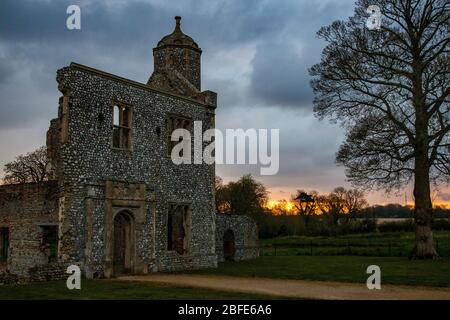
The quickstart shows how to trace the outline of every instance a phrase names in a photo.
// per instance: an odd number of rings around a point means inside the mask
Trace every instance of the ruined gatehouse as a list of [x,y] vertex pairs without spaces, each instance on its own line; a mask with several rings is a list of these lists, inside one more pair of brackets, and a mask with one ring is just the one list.
[[59,100],[58,116],[51,121],[47,136],[47,150],[56,179],[43,183],[0,186],[0,268],[20,277],[35,280],[57,279],[64,276],[66,267],[71,264],[78,264],[87,278],[110,277],[126,273],[143,274],[152,272],[216,267],[218,262],[226,259],[239,260],[257,257],[257,229],[254,221],[244,216],[216,216],[214,194],[215,164],[173,164],[170,155],[175,142],[171,141],[171,133],[178,128],[193,130],[193,121],[202,121],[203,130],[214,128],[217,94],[211,91],[201,91],[201,49],[195,41],[181,31],[180,17],[176,17],[175,31],[161,39],[153,50],[154,70],[146,85],[82,65],[74,63],[57,71],[58,90],[63,94]]

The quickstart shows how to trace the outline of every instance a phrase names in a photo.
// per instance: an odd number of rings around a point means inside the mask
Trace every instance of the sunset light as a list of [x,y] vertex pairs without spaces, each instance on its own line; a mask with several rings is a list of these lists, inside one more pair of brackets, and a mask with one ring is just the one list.
[[295,214],[296,210],[295,204],[293,201],[281,200],[269,200],[266,205],[266,208],[272,210],[275,215],[280,214],[284,212],[287,214],[291,214],[291,215]]

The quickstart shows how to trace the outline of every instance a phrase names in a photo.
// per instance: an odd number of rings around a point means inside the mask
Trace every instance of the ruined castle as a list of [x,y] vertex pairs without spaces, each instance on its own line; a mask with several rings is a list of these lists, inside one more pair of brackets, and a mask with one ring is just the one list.
[[59,101],[58,116],[51,121],[47,136],[47,150],[56,179],[42,183],[17,184],[0,186],[0,268],[20,277],[35,280],[48,280],[62,278],[68,265],[77,264],[87,278],[110,277],[126,273],[143,274],[152,272],[216,267],[218,262],[225,259],[241,260],[257,257],[257,227],[249,217],[216,215],[214,195],[215,164],[173,164],[170,155],[175,142],[171,141],[171,133],[178,128],[193,130],[193,121],[202,121],[203,130],[214,128],[217,94],[211,91],[201,91],[201,49],[195,41],[181,31],[180,17],[176,17],[175,31],[161,39],[153,50],[154,70],[146,84],[137,82],[85,66],[74,63],[57,71],[58,88],[62,95]]

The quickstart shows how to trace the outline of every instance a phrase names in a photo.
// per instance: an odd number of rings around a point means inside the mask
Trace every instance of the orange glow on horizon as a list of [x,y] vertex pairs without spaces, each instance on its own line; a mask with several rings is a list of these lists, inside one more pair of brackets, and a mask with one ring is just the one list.
[[[274,215],[282,214],[284,213],[289,215],[293,215],[297,214],[297,210],[296,209],[295,204],[293,201],[289,200],[281,199],[283,200],[276,200],[270,199],[272,200],[268,200],[265,206],[267,209],[272,210]],[[433,208],[441,207],[442,208],[446,209],[450,209],[450,202],[433,202]],[[409,207],[414,208],[414,203],[412,202],[408,202],[407,205]]]
[[[438,207],[446,209],[450,209],[450,202],[446,201],[445,202],[437,201],[433,201],[432,205],[434,209],[435,208],[439,208]],[[415,205],[414,202],[407,202],[406,206],[407,205],[409,207],[414,208]]]
[[[442,207],[446,209],[450,209],[450,202],[433,202],[433,206],[434,208],[438,207]],[[413,204],[412,205],[413,207]]]
[[[413,193],[411,188],[406,188],[400,192],[385,193],[384,191],[367,191],[364,196],[370,205],[379,205],[396,204],[405,205],[405,200],[407,200],[406,206],[414,206]],[[283,201],[283,199],[290,199],[290,196],[296,194],[296,189],[290,186],[283,186],[271,187],[269,185],[267,189],[270,194],[270,200],[267,202],[276,201]],[[450,186],[448,187],[441,187],[439,192],[435,191],[431,194],[432,197],[433,207],[441,206],[450,210],[450,199],[442,198],[444,194],[450,194]],[[316,185],[312,186],[302,186],[303,189],[308,190],[314,190],[321,194],[328,194],[332,191],[332,187],[325,188]],[[347,188],[352,188],[349,186],[343,186]]]
[[270,209],[271,210],[277,211],[277,209],[285,212],[292,215],[295,214],[296,209],[295,206],[294,202],[287,200],[269,200],[266,204],[266,208]]

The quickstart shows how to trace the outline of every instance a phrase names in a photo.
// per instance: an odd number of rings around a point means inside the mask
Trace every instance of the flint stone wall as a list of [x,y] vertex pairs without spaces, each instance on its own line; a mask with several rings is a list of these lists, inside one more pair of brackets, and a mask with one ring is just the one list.
[[234,261],[248,260],[257,258],[259,255],[259,251],[257,243],[258,239],[258,229],[255,221],[250,217],[242,215],[235,215],[217,214],[216,219],[216,252],[218,257],[218,261],[220,262],[224,261],[224,236],[226,231],[229,230],[233,231],[235,242],[235,250]]
[[[57,78],[61,91],[70,93],[68,132],[68,141],[58,146],[56,153],[61,160],[57,167],[60,186],[64,188],[60,201],[61,220],[60,231],[60,258],[62,262],[85,261],[89,274],[101,277],[108,263],[105,253],[105,182],[112,181],[145,185],[144,216],[136,231],[136,255],[141,264],[140,272],[175,269],[177,265],[195,268],[216,266],[215,256],[215,219],[214,188],[215,170],[214,165],[202,164],[191,164],[175,165],[168,154],[166,121],[171,113],[203,122],[203,131],[214,126],[214,110],[190,100],[152,90],[146,86],[79,65],[72,65],[59,70]],[[186,203],[191,205],[192,217],[190,244],[190,255],[183,256],[167,251],[167,215],[169,203]],[[132,107],[132,150],[112,149],[113,105],[119,101]],[[86,202],[91,199],[89,215]],[[122,207],[132,212],[133,207]]]
[[66,280],[71,274],[66,273],[68,265],[59,263],[51,263],[49,264],[36,266],[29,269],[28,281],[38,282],[49,281],[62,280]]
[[0,286],[3,285],[14,285],[19,283],[19,277],[15,274],[14,274],[7,270],[0,270]]
[[50,181],[48,182],[11,185],[4,185],[0,186],[0,227],[7,227],[9,230],[9,248],[7,264],[3,268],[21,277],[28,277],[29,268],[49,263],[48,262],[49,258],[44,250],[42,250],[41,244],[43,233],[41,226],[57,225],[58,221],[57,206],[57,199],[58,191],[56,182]]

